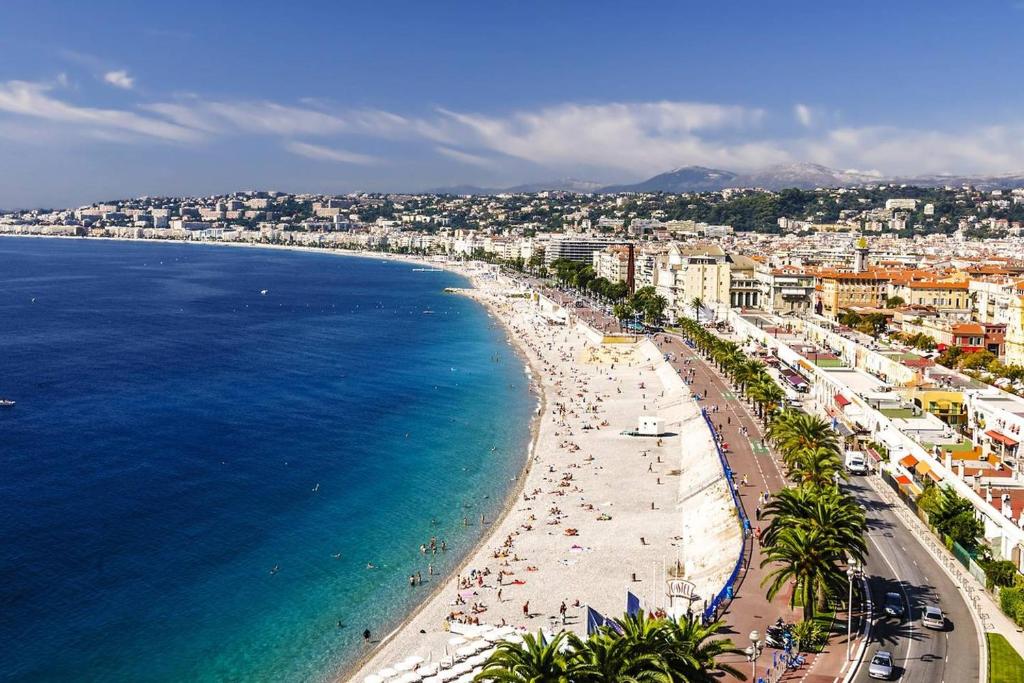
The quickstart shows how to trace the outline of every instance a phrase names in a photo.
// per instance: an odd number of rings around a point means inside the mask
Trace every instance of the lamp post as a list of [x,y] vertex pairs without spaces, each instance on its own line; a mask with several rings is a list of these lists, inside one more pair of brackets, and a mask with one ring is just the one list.
[[849,592],[848,601],[847,635],[846,652],[846,660],[850,661],[852,641],[852,609],[853,587],[853,580],[862,573],[859,562],[853,558],[848,558],[848,566],[846,572],[848,579]]
[[751,683],[756,683],[756,672],[757,666],[756,662],[763,650],[764,644],[760,638],[760,634],[757,630],[753,630],[749,635],[751,643],[745,650],[748,660],[752,665]]

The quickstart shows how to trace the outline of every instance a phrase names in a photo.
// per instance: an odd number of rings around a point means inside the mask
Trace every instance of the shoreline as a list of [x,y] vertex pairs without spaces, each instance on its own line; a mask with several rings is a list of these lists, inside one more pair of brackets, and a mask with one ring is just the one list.
[[469,286],[453,293],[478,303],[501,327],[504,335],[529,373],[531,390],[536,392],[535,408],[528,426],[529,433],[528,444],[522,467],[517,471],[515,484],[505,492],[503,501],[494,519],[487,522],[488,529],[467,549],[459,563],[444,573],[435,576],[436,585],[422,596],[421,601],[367,651],[354,660],[344,664],[342,670],[330,676],[331,681],[345,681],[348,677],[345,671],[359,671],[370,660],[383,649],[425,609],[436,600],[451,578],[462,573],[472,560],[485,546],[493,541],[494,529],[499,528],[512,511],[515,502],[521,496],[532,467],[539,437],[541,419],[547,408],[547,394],[540,379],[539,369],[535,366],[522,342],[491,303],[473,295],[479,284],[476,279],[480,276],[448,262],[436,262],[412,255],[407,255],[291,245],[258,244],[235,242],[186,241],[158,239],[141,239],[110,237],[75,237],[48,235],[0,235],[4,237],[23,237],[74,241],[78,240],[168,244],[256,249],[299,252],[384,260],[440,268],[465,280]]
[[[516,477],[516,483],[508,492],[497,516],[486,524],[491,530],[481,535],[467,551],[463,559],[449,571],[436,577],[436,585],[426,593],[420,603],[412,610],[392,629],[356,660],[346,665],[344,669],[352,673],[340,672],[330,678],[335,683],[352,680],[373,658],[379,654],[441,595],[452,577],[461,575],[467,567],[483,548],[494,540],[495,530],[501,527],[513,510],[514,504],[521,496],[533,467],[536,448],[540,437],[540,429],[542,417],[547,408],[547,393],[539,379],[540,375],[521,343],[508,327],[506,323],[488,303],[476,299],[467,291],[457,293],[476,301],[501,325],[505,335],[530,373],[531,388],[536,387],[538,395],[538,405],[529,424],[530,436],[524,466]],[[474,284],[471,277],[463,273],[458,273]],[[453,269],[445,268],[451,272],[458,272]]]

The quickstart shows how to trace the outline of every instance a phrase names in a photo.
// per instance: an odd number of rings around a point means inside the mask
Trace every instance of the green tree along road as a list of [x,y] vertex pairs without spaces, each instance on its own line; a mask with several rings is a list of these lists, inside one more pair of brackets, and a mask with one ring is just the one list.
[[698,616],[682,616],[677,620],[669,618],[648,618],[642,612],[615,620],[615,625],[603,625],[585,640],[568,632],[559,633],[546,643],[542,633],[524,635],[522,643],[501,642],[474,680],[505,683],[712,683],[725,673],[745,681],[745,675],[720,659],[725,655],[743,655],[730,639],[717,636],[723,625],[717,621],[704,625]]

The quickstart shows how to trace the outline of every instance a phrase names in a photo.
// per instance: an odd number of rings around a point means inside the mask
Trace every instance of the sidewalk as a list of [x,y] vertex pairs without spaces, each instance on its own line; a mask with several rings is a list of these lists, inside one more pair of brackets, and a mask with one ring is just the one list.
[[[677,336],[658,334],[656,342],[663,353],[673,354],[673,366],[684,375],[689,369],[694,369],[694,382],[689,386],[695,396],[707,392],[707,397],[700,402],[729,448],[728,459],[738,482],[746,476],[749,485],[739,487],[739,496],[752,525],[757,525],[756,514],[759,496],[765,491],[774,492],[788,485],[781,464],[765,445],[760,422],[754,418],[743,401],[724,378]],[[755,541],[750,549],[746,571],[741,577],[735,596],[722,615],[727,626],[725,630],[740,649],[749,646],[749,632],[756,630],[763,636],[766,628],[780,616],[789,623],[802,619],[802,610],[791,610],[788,605],[790,594],[783,591],[770,603],[765,596],[765,588],[760,584],[771,567],[761,568],[762,550]],[[841,635],[833,638],[821,654],[807,656],[807,663],[799,669],[788,673],[780,680],[812,683],[829,683],[841,677],[840,671],[845,669],[846,637]],[[763,677],[771,664],[774,650],[766,649],[758,661],[758,676]],[[747,661],[731,662],[749,675],[750,665]],[[742,436],[741,427],[746,428],[750,438]],[[846,614],[840,611],[836,619],[845,619]]]

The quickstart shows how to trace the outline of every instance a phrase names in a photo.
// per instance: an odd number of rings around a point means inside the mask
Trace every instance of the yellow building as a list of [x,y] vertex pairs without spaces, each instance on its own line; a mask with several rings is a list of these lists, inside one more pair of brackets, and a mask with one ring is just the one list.
[[869,270],[864,272],[824,271],[818,274],[820,292],[819,299],[822,306],[822,314],[834,318],[838,317],[843,310],[854,307],[868,307],[879,308],[883,306],[885,301],[889,276],[880,271]]
[[926,306],[941,310],[949,310],[966,311],[971,308],[971,302],[969,296],[969,283],[965,280],[958,281],[944,280],[914,280],[906,282],[893,282],[888,285],[887,297],[899,296],[907,306]]

